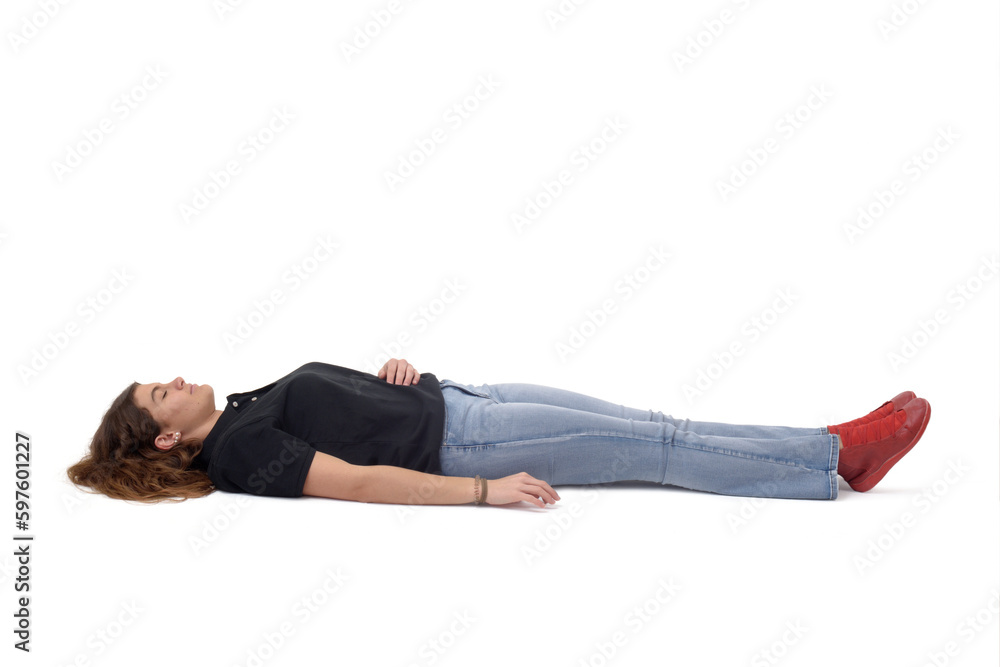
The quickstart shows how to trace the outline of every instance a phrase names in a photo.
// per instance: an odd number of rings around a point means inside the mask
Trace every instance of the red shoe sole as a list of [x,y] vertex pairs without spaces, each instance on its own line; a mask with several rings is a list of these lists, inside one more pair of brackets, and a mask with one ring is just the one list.
[[928,402],[925,416],[916,434],[907,446],[888,459],[877,469],[862,478],[851,480],[849,483],[852,489],[858,492],[864,492],[873,488],[902,457],[913,448],[920,439],[929,421],[931,413],[931,404]]

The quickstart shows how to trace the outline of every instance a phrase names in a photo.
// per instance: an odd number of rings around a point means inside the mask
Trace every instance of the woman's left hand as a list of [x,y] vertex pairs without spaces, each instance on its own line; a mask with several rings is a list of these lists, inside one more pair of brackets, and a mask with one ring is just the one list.
[[419,383],[420,376],[416,369],[404,359],[398,359],[390,358],[383,367],[379,370],[378,375],[379,379],[385,379],[391,384],[410,385]]

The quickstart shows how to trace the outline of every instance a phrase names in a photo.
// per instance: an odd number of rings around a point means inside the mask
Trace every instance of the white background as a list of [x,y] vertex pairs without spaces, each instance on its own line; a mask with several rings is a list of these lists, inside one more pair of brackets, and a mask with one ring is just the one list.
[[[32,436],[32,653],[13,650],[14,542],[2,550],[4,654],[21,664],[416,665],[767,665],[998,664],[998,279],[998,9],[992,2],[588,2],[554,23],[557,2],[404,2],[383,28],[371,23],[388,2],[246,2],[221,12],[222,3],[50,2],[15,0],[3,7],[0,239],[5,357],[0,430],[8,443],[3,512],[12,517],[14,432]],[[555,507],[400,506],[215,493],[203,499],[152,507],[83,494],[67,482],[65,469],[83,455],[106,407],[129,382],[184,380],[214,386],[220,408],[227,394],[258,388],[312,359],[375,372],[385,351],[439,377],[466,383],[534,382],[701,421],[819,426],[859,417],[906,388],[930,400],[934,414],[921,442],[870,493],[855,493],[842,481],[836,502],[750,499],[638,484],[564,488]],[[526,225],[512,222],[563,169],[573,180]],[[896,180],[903,189],[858,235],[846,231]],[[413,154],[420,165],[392,189],[385,177]],[[279,133],[263,133],[277,108],[295,116]],[[428,157],[413,153],[437,127],[445,138]],[[231,159],[241,168],[222,189],[209,184]],[[264,317],[254,307],[275,289],[285,298]],[[375,36],[349,58],[343,50],[367,27]],[[187,221],[182,213],[206,188],[213,198]],[[645,269],[651,246],[671,254],[665,265]],[[742,170],[750,175],[724,199],[718,188]],[[609,144],[598,139],[609,119],[622,129]],[[258,134],[266,144],[249,159],[245,141]],[[318,237],[339,245],[315,262]],[[314,269],[301,284],[286,279],[295,267]],[[448,121],[456,103],[470,109],[460,124]],[[609,298],[615,311],[587,324]],[[770,310],[783,289],[793,305]],[[684,391],[705,372],[700,395]],[[641,287],[615,290],[627,274]],[[745,161],[773,147],[760,167]],[[248,335],[232,344],[242,318]]]

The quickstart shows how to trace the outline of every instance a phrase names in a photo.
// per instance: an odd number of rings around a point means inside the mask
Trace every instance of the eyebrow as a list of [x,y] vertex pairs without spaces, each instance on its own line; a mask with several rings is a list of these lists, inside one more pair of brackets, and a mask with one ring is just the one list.
[[151,402],[155,403],[155,384],[154,387],[151,388]]

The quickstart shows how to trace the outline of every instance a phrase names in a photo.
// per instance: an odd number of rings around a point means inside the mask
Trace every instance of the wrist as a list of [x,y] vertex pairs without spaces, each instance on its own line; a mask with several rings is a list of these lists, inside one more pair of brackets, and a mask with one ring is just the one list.
[[477,505],[485,503],[488,495],[488,491],[487,480],[478,475],[473,478],[473,498],[472,502]]

